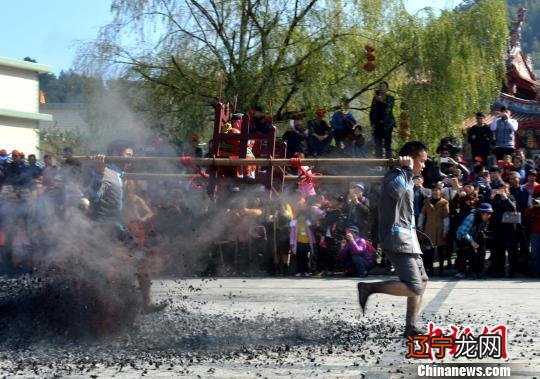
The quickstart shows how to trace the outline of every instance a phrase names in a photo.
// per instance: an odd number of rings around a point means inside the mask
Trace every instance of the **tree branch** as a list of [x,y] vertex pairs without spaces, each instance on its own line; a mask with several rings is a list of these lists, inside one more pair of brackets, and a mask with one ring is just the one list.
[[405,60],[397,63],[388,70],[381,76],[369,83],[363,87],[349,98],[344,100],[347,102],[351,102],[365,92],[371,89],[378,83],[385,78],[390,74],[402,66],[411,61],[409,60]]

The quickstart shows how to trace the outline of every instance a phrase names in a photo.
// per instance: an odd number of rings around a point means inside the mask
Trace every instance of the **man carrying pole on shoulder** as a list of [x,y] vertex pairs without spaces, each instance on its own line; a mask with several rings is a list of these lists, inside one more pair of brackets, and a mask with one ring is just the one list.
[[358,291],[359,301],[363,314],[370,294],[379,293],[407,297],[406,323],[404,337],[423,334],[416,326],[416,320],[421,306],[422,298],[428,279],[423,263],[422,254],[415,229],[413,179],[414,175],[420,175],[428,158],[426,145],[417,141],[411,141],[404,144],[399,153],[399,166],[388,171],[383,180],[379,211],[379,232],[380,246],[393,265],[400,280],[394,280],[370,283],[364,282],[358,283]]

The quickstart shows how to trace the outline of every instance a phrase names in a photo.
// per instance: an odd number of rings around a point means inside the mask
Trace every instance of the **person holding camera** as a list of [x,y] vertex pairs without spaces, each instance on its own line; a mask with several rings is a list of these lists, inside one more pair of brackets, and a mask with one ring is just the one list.
[[375,156],[382,159],[383,155],[382,149],[384,144],[385,156],[387,158],[392,158],[392,153],[391,147],[392,143],[392,132],[396,125],[393,113],[393,108],[395,101],[394,97],[388,94],[387,94],[389,87],[388,83],[384,81],[379,84],[379,86],[372,101],[369,117],[373,132],[375,147]]
[[370,203],[368,198],[365,194],[365,187],[363,183],[354,183],[349,190],[346,202],[343,206],[342,210],[344,215],[346,216],[346,221],[347,225],[353,225],[358,227],[360,235],[366,238],[370,238],[369,234],[370,232]]
[[531,272],[535,277],[540,277],[540,187],[533,194],[532,201],[532,205],[528,207],[525,211],[525,219],[527,220],[527,224],[529,228],[529,232],[531,247],[531,257],[532,259]]
[[501,188],[496,189],[492,189],[490,196],[490,202],[494,210],[493,219],[494,239],[490,258],[492,265],[489,270],[494,277],[504,277],[505,271],[506,254],[508,251],[509,265],[508,277],[513,277],[517,265],[518,251],[517,226],[517,221],[508,216],[517,212],[515,199],[510,193],[509,185],[505,183]]
[[518,128],[518,123],[516,119],[511,118],[510,110],[503,106],[501,106],[498,112],[495,113],[496,117],[494,121],[491,124],[490,128],[493,133],[494,131],[495,143],[495,154],[497,160],[502,160],[504,155],[508,154],[511,155],[515,152],[515,134]]
[[493,137],[493,134],[490,129],[490,126],[485,123],[485,114],[479,111],[476,115],[476,124],[469,129],[467,133],[467,140],[470,145],[471,149],[471,156],[480,158],[482,162],[486,163],[489,155],[490,155],[490,149]]
[[376,260],[375,248],[365,239],[360,237],[359,230],[356,226],[350,226],[346,229],[346,233],[343,240],[341,240],[341,248],[339,252],[339,256],[342,262],[342,266],[346,269],[352,266],[356,268],[357,275],[361,277],[367,277],[369,271],[375,266]]
[[[458,228],[456,237],[458,241],[459,249],[459,254],[462,255],[469,261],[470,273],[475,279],[479,278],[483,278],[483,273],[486,250],[486,243],[489,238],[489,222],[494,211],[490,203],[482,203],[477,207],[466,217]],[[465,277],[465,269],[456,275],[457,279]]]

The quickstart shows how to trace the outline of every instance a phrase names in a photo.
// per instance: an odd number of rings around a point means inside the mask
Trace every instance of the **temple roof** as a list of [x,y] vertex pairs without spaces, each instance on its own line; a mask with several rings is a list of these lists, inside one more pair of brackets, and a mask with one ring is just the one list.
[[521,48],[521,31],[526,11],[526,8],[520,8],[517,15],[517,19],[512,24],[512,28],[510,32],[510,42],[506,54],[507,76],[503,88],[503,93],[525,99],[539,101],[540,98],[539,85],[537,78],[532,67],[532,61],[524,53]]
[[[535,100],[529,100],[521,99],[517,97],[502,93],[500,97],[496,100],[492,106],[492,113],[486,115],[485,123],[490,124],[495,118],[494,112],[501,106],[505,106],[511,110],[511,117],[517,120],[520,128],[533,127],[540,127],[540,102]],[[466,128],[476,124],[476,117],[470,117],[465,120],[463,124]]]

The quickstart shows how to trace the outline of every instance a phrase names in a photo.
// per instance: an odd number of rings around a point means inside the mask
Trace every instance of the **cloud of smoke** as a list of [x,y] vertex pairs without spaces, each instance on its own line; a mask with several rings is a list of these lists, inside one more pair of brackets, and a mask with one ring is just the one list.
[[[275,238],[272,234],[277,213],[283,204],[289,204],[295,209],[298,205],[297,183],[289,183],[282,194],[272,194],[260,184],[249,184],[231,179],[219,179],[215,196],[209,197],[206,190],[207,182],[187,167],[164,160],[157,163],[140,165],[136,163],[123,168],[128,172],[192,173],[192,180],[164,179],[140,181],[134,184],[135,191],[153,210],[155,214],[151,221],[144,223],[146,238],[143,243],[132,234],[127,241],[120,241],[116,225],[98,223],[77,207],[92,174],[93,165],[85,166],[80,174],[67,167],[60,170],[61,181],[56,189],[40,189],[3,203],[3,213],[20,215],[21,224],[14,225],[23,229],[31,236],[32,262],[40,276],[48,278],[44,292],[49,297],[53,292],[71,306],[69,313],[60,303],[55,306],[65,314],[59,319],[75,321],[73,325],[79,325],[82,318],[94,330],[105,332],[121,324],[128,324],[140,310],[141,302],[135,279],[143,266],[145,275],[173,275],[178,276],[269,273],[274,263]],[[100,123],[90,132],[88,145],[99,152],[106,153],[106,146],[112,141],[119,139],[131,141],[137,155],[149,150],[142,148],[157,136],[146,126],[150,124],[128,106],[123,93],[111,89],[96,95],[92,101],[91,109],[95,122]],[[321,167],[320,172],[333,175],[365,175],[371,173],[367,167]],[[327,192],[346,195],[348,184],[316,187],[319,193]],[[155,154],[172,155],[179,148],[162,142]],[[129,221],[118,219],[125,227],[129,227]],[[257,209],[258,213],[248,214],[251,209]],[[43,309],[52,310],[51,305]]]

